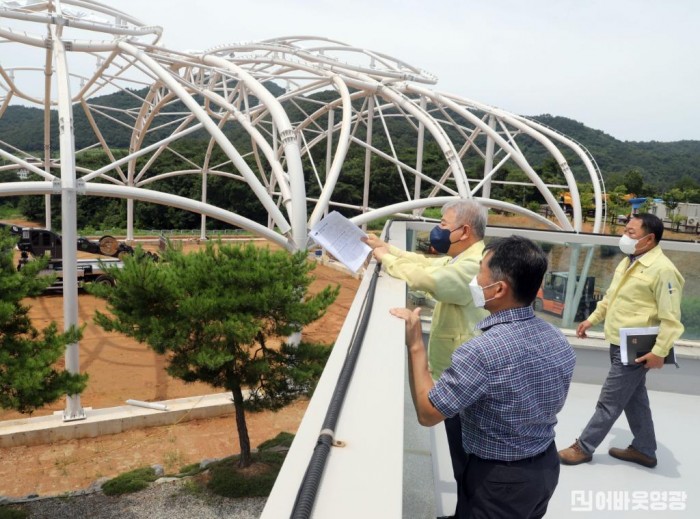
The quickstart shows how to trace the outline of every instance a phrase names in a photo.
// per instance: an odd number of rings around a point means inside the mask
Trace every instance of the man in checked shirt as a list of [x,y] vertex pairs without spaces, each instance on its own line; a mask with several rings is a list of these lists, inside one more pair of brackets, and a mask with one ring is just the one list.
[[419,422],[425,426],[431,426],[458,414],[462,423],[463,447],[469,459],[460,485],[466,502],[459,504],[457,514],[459,518],[483,517],[538,518],[544,515],[559,479],[559,461],[554,441],[556,416],[564,405],[575,365],[575,354],[563,334],[556,328],[535,316],[531,306],[547,269],[546,255],[539,246],[526,238],[512,236],[495,240],[486,245],[479,272],[469,286],[475,305],[485,307],[492,314],[477,325],[483,334],[461,345],[452,356],[452,363],[435,382],[431,377],[422,338],[419,315],[420,310],[392,309],[392,314],[405,320],[411,393]]

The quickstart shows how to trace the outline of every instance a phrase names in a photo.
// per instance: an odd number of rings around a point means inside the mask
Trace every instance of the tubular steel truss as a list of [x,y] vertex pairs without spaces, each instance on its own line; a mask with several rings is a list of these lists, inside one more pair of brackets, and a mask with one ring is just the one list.
[[[42,109],[45,129],[35,140],[44,144],[36,150],[20,149],[10,142],[0,141],[0,170],[26,169],[43,180],[0,183],[0,196],[45,195],[46,224],[49,228],[51,195],[61,195],[64,240],[71,244],[76,236],[76,201],[79,194],[127,199],[127,240],[133,240],[134,202],[163,204],[202,214],[202,238],[207,218],[214,218],[256,233],[291,250],[307,248],[307,230],[333,208],[347,208],[358,225],[393,214],[420,215],[425,207],[439,206],[456,197],[474,198],[490,208],[524,215],[555,230],[582,231],[582,204],[574,174],[593,186],[593,232],[600,232],[606,214],[600,170],[585,149],[565,136],[530,119],[433,88],[438,78],[391,56],[323,38],[299,36],[219,46],[203,52],[170,50],[161,44],[161,29],[101,3],[88,0],[0,1],[0,120],[12,102]],[[266,225],[208,202],[210,179],[245,184],[269,217]],[[152,189],[163,178],[188,174],[201,178],[201,197],[197,201]],[[529,187],[539,192],[553,218],[548,218],[502,194],[505,186]],[[76,322],[77,287],[65,286],[66,326]],[[84,114],[92,139],[76,148],[74,123],[77,112]],[[184,156],[175,144],[193,137],[205,142],[200,153]],[[155,166],[169,154],[178,155],[183,168],[165,172]],[[117,153],[113,128],[129,132],[128,151]],[[531,156],[540,164],[546,156],[557,170],[546,177],[532,165]],[[52,152],[51,116],[58,117],[60,153]],[[82,161],[97,149],[107,164],[90,169]],[[555,193],[569,191],[573,214],[567,216]],[[122,108],[104,102],[104,96],[117,93],[129,100]],[[66,415],[80,418],[79,402]],[[72,259],[67,255],[63,262],[68,270]],[[347,186],[354,186],[355,194],[349,196]],[[517,171],[517,180],[505,175]]]

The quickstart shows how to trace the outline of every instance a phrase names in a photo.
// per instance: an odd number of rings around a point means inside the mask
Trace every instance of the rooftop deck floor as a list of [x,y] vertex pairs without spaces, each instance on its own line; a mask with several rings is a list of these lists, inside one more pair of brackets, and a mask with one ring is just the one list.
[[[611,447],[625,447],[631,443],[632,437],[626,418],[620,417],[594,455],[592,462],[576,466],[562,466],[558,488],[550,504],[548,516],[557,518],[584,515],[598,518],[617,517],[672,517],[679,516],[700,517],[700,502],[698,488],[700,481],[700,450],[696,441],[700,426],[700,396],[658,391],[649,391],[657,439],[657,467],[650,469],[610,457],[607,450]],[[569,446],[585,426],[593,412],[600,390],[600,385],[574,383],[556,428],[557,445],[561,448]]]
[[[595,453],[592,462],[576,466],[562,466],[558,488],[550,503],[547,516],[554,518],[579,517],[611,518],[672,517],[700,517],[700,449],[695,441],[700,429],[700,396],[651,390],[649,394],[656,429],[658,449],[657,456],[659,462],[656,468],[650,469],[610,457],[607,452],[610,447],[625,447],[633,440],[625,417],[621,417]],[[423,452],[424,456],[415,455],[422,450],[412,446],[413,454],[406,456],[403,518],[433,517],[433,506],[440,513],[449,514],[454,503],[454,488],[449,470],[449,453],[443,449],[437,450],[440,477],[437,486],[443,490],[442,498],[434,500],[429,494],[433,488],[422,487],[425,492],[417,491],[411,480],[431,486],[433,475],[425,462],[430,452]],[[559,449],[569,446],[581,431],[593,413],[601,385],[574,382],[556,428],[556,442]],[[430,449],[430,432],[418,432],[408,422],[415,419],[409,394],[406,415],[406,428],[420,437],[425,449]],[[424,462],[415,461],[422,457]]]

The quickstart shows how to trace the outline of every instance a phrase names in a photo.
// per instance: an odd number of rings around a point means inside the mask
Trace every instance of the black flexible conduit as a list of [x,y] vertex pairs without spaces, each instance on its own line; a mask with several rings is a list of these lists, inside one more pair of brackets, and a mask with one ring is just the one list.
[[[364,298],[360,316],[353,333],[349,353],[345,360],[334,391],[315,447],[299,489],[291,515],[291,519],[308,519],[313,508],[321,478],[325,467],[327,458],[334,440],[335,428],[361,349],[372,309],[377,282],[381,268],[381,264],[377,263]],[[385,235],[387,240],[391,221],[389,221]]]

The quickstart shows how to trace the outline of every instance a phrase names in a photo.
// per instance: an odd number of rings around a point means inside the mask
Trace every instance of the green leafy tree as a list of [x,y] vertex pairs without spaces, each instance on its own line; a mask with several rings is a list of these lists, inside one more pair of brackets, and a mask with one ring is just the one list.
[[629,193],[639,196],[643,193],[644,189],[644,180],[642,175],[639,170],[634,169],[628,171],[624,176],[624,184],[629,191]]
[[628,215],[631,209],[629,204],[625,199],[628,190],[626,186],[623,184],[618,186],[614,190],[607,192],[607,207],[608,217],[610,217],[611,231],[613,234],[617,232],[618,216],[619,214]]
[[686,201],[686,193],[676,188],[674,188],[669,190],[663,195],[664,203],[668,211],[668,217],[672,222],[679,204]]
[[655,207],[655,203],[653,198],[649,197],[647,197],[645,201],[639,208],[639,213],[648,213],[652,212],[653,208]]
[[29,307],[21,303],[26,297],[38,295],[54,281],[51,277],[39,276],[40,270],[46,266],[48,259],[39,259],[30,262],[18,271],[13,263],[13,248],[17,240],[0,226],[0,407],[30,414],[37,409],[58,399],[64,394],[79,394],[84,390],[87,380],[87,374],[72,374],[57,368],[56,364],[64,353],[66,345],[78,341],[81,335],[80,330],[74,329],[60,334],[54,321],[41,332],[33,327],[28,315]]
[[[299,396],[312,391],[329,353],[328,347],[302,343],[297,347],[285,344],[279,348],[271,347],[270,339],[290,335],[321,316],[337,296],[339,288],[327,287],[312,297],[306,293],[313,278],[309,274],[314,267],[302,252],[293,255],[282,251],[274,252],[251,245],[239,246],[209,243],[204,250],[186,254],[174,249],[167,250],[159,263],[151,262],[142,250],[125,259],[123,268],[109,269],[115,281],[115,287],[93,285],[89,291],[107,300],[112,317],[97,311],[95,321],[107,331],[118,331],[147,344],[157,352],[169,356],[168,373],[187,382],[201,381],[232,392],[241,453],[239,464],[246,467],[252,462],[245,410],[279,409]],[[247,388],[250,397],[243,398]]]
[[671,218],[672,227],[677,232],[681,231],[680,230],[680,226],[687,220],[687,216],[680,214],[673,214]]

